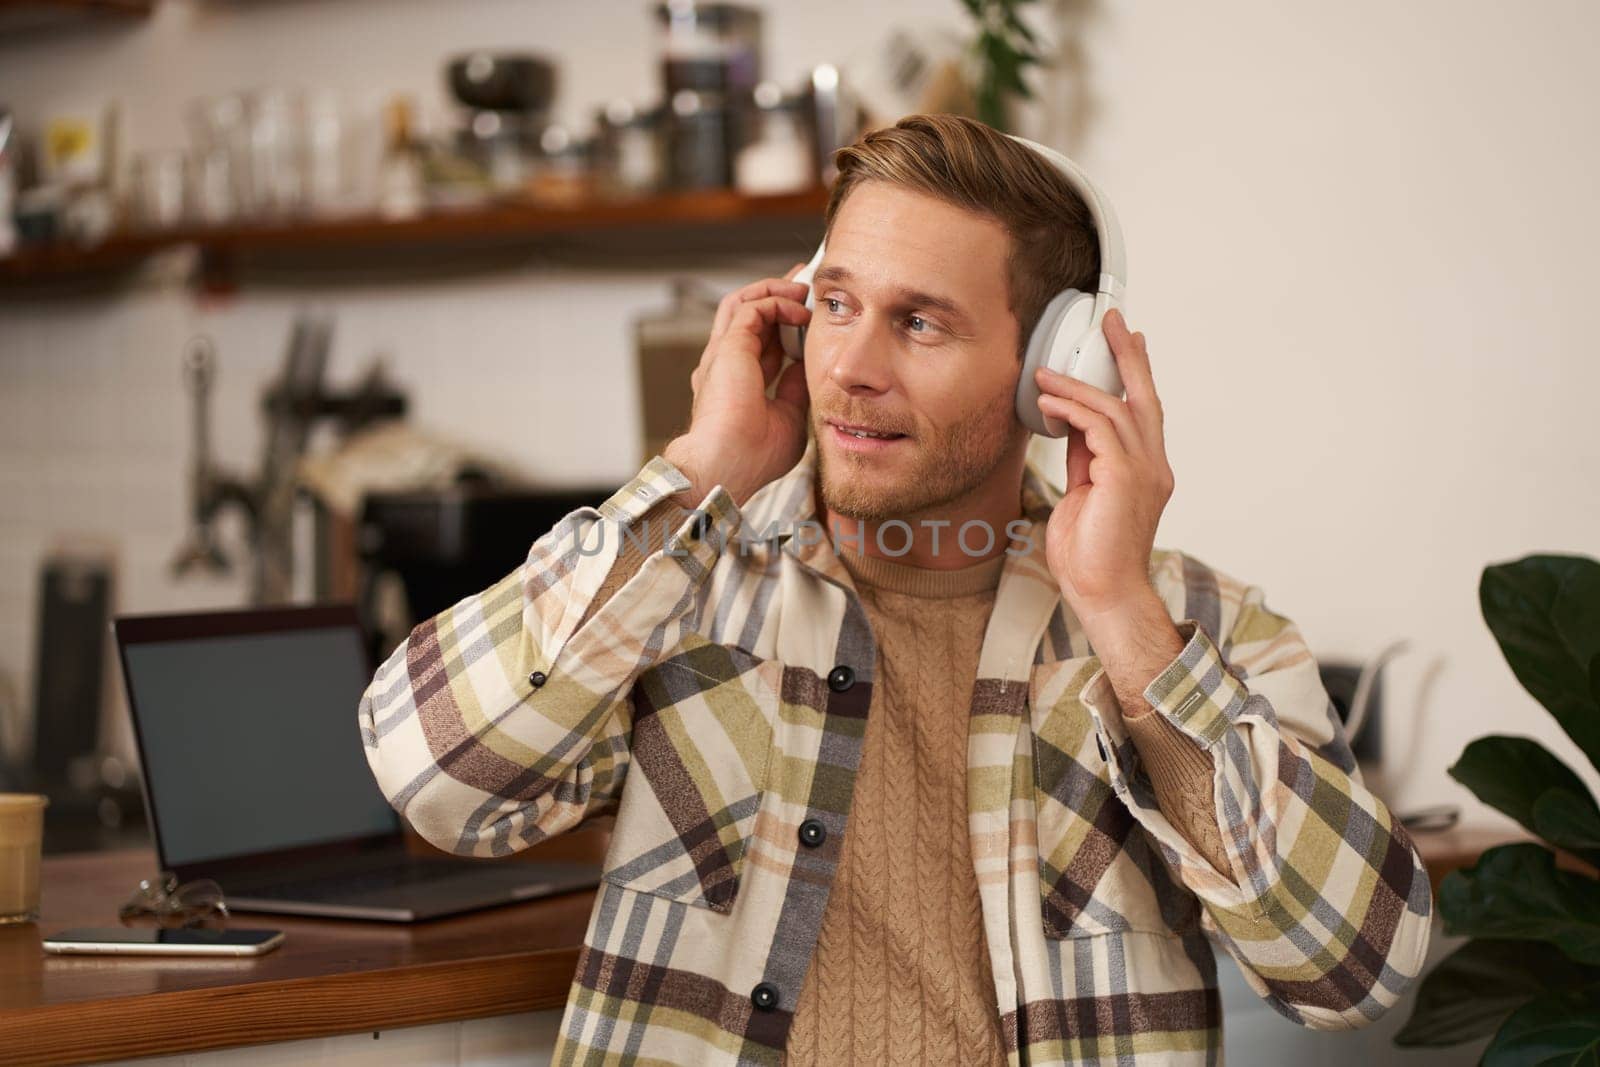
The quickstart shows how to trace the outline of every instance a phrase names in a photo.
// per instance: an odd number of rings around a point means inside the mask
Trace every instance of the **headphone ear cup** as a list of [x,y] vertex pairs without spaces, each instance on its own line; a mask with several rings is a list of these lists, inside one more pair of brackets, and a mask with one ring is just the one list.
[[1034,432],[1052,438],[1065,437],[1069,428],[1065,422],[1045,415],[1039,408],[1040,391],[1035,378],[1035,370],[1042,365],[1065,375],[1071,365],[1074,350],[1090,331],[1094,310],[1094,295],[1075,289],[1066,289],[1055,296],[1045,307],[1029,339],[1016,391],[1016,409],[1019,419]]

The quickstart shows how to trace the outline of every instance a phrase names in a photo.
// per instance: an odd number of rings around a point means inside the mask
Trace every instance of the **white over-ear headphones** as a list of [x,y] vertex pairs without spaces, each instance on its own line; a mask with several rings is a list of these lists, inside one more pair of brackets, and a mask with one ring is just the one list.
[[[1092,294],[1069,288],[1056,295],[1046,305],[1028,340],[1015,398],[1018,417],[1033,431],[1055,439],[1067,435],[1068,425],[1039,411],[1039,391],[1033,375],[1040,364],[1121,397],[1123,386],[1102,327],[1105,312],[1122,304],[1126,283],[1125,253],[1120,226],[1111,203],[1072,160],[1051,148],[1014,135],[1006,135],[1041,155],[1061,172],[1089,210],[1095,224],[1099,244],[1100,266],[1097,291]],[[784,349],[791,358],[803,358],[805,328],[782,325],[779,332]],[[825,241],[793,280],[809,285],[824,256]],[[814,292],[808,292],[805,307],[815,310]]]

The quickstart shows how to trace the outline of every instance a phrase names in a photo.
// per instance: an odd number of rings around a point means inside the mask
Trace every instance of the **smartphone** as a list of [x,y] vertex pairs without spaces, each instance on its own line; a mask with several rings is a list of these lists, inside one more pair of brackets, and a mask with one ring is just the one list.
[[271,951],[283,943],[284,931],[269,929],[201,929],[119,928],[76,928],[60,931],[44,939],[43,945],[45,952],[59,954],[106,954],[236,956],[258,956]]

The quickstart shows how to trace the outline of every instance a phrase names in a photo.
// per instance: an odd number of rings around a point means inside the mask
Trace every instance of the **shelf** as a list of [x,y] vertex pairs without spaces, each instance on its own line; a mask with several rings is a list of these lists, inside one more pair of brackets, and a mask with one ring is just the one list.
[[117,23],[132,22],[150,17],[155,5],[154,0],[0,0],[0,35],[61,28],[92,23]]
[[625,247],[659,244],[663,238],[738,238],[771,248],[777,241],[797,248],[819,236],[828,189],[821,187],[794,194],[748,196],[729,190],[674,193],[628,200],[596,200],[560,206],[525,202],[508,202],[396,221],[373,216],[183,228],[148,234],[118,234],[95,246],[57,245],[25,247],[0,262],[0,289],[56,284],[128,272],[158,252],[192,246],[200,252],[202,281],[210,286],[226,285],[236,272],[258,262],[317,272],[333,270],[355,275],[392,266],[393,256],[408,251],[471,259],[493,251],[523,249],[552,238],[573,238]]

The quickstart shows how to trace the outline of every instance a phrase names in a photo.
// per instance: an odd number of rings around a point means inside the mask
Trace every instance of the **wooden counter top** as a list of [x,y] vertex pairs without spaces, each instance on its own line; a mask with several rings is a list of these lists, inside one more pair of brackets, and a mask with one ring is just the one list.
[[[46,858],[40,923],[0,928],[0,1045],[6,1064],[67,1064],[307,1038],[560,1007],[564,1005],[594,897],[592,890],[412,925],[238,913],[232,925],[281,927],[289,935],[280,949],[255,959],[64,957],[43,954],[41,937],[69,926],[117,926],[116,909],[139,879],[156,871],[153,851],[137,849]],[[1508,831],[1460,828],[1416,837],[1435,887],[1448,871],[1471,864],[1485,848],[1519,838]],[[601,862],[608,838],[609,819],[603,825],[554,839],[508,860],[577,859]]]
[[[39,923],[0,927],[0,1059],[7,1064],[70,1064],[289,1040],[560,1007],[565,1002],[595,894],[592,889],[410,925],[236,912],[230,926],[280,928],[288,934],[282,947],[257,959],[47,956],[40,945],[44,936],[72,926],[118,926],[117,909],[139,880],[156,872],[154,850],[135,849],[45,858]],[[558,837],[507,860],[566,859],[601,862],[609,833],[609,819],[607,825]]]

